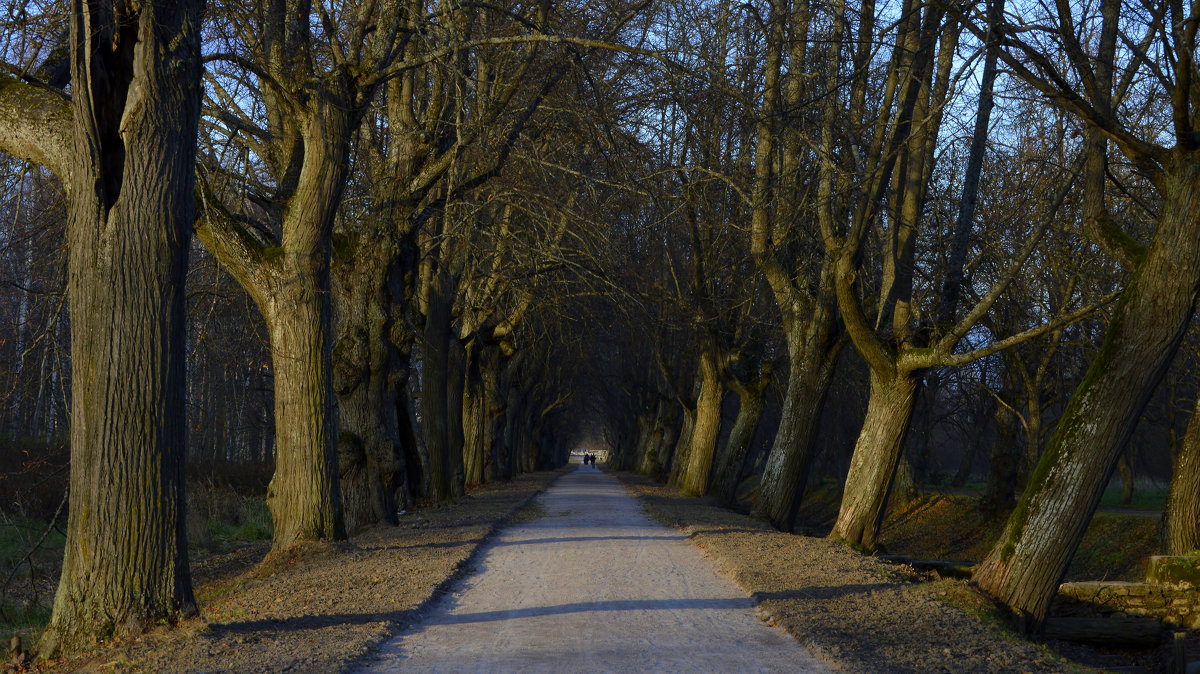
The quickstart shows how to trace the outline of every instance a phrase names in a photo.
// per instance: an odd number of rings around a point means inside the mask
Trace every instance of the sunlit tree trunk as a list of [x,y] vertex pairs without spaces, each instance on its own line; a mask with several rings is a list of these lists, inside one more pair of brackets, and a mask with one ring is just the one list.
[[721,408],[723,389],[714,350],[710,348],[701,352],[700,359],[700,380],[692,431],[690,435],[686,462],[681,482],[682,491],[688,495],[701,496],[707,492],[721,421]]
[[900,373],[888,378],[872,372],[870,378],[870,400],[866,416],[856,444],[837,520],[829,537],[867,549],[875,548],[889,493],[899,459],[904,437],[915,402],[918,382],[911,373]]
[[973,576],[980,588],[1011,608],[1027,629],[1036,629],[1044,621],[1048,604],[1070,561],[1138,417],[1178,347],[1194,309],[1196,293],[1200,288],[1200,228],[1195,227],[1194,214],[1200,211],[1200,160],[1192,153],[1174,149],[1165,164],[1161,185],[1163,200],[1158,228],[1152,243],[1118,301],[1103,344],[1058,422],[1030,483],[995,547]]
[[137,634],[154,625],[196,611],[187,560],[184,508],[186,354],[184,280],[194,208],[194,163],[200,96],[200,2],[146,3],[135,8],[77,1],[70,8],[71,99],[0,76],[0,148],[46,166],[59,176],[67,192],[72,365],[70,502],[65,553],[52,616],[38,649],[45,657],[86,648],[100,639]]

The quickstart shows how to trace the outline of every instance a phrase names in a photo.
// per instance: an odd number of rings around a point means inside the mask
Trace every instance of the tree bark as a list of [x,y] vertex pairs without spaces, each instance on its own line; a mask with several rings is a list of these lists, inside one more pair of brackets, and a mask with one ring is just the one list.
[[1200,414],[1200,397],[1192,414],[1174,465],[1164,516],[1164,552],[1169,555],[1193,554],[1200,549]]
[[[137,634],[159,622],[196,612],[187,558],[184,495],[186,357],[184,280],[194,209],[194,163],[200,96],[200,2],[148,2],[131,15],[125,6],[102,8],[78,1],[71,5],[70,33],[75,151],[70,163],[56,167],[68,193],[69,292],[73,372],[71,408],[71,483],[66,551],[51,620],[41,640],[40,654],[47,657],[93,646],[95,640]],[[55,134],[43,129],[44,142],[51,143]]]
[[872,371],[870,378],[870,400],[866,416],[855,447],[838,516],[830,537],[868,550],[874,549],[901,451],[903,441],[915,403],[918,381],[913,373],[898,373],[890,377],[882,376]]
[[474,486],[484,483],[485,464],[490,436],[487,414],[487,403],[480,360],[482,348],[474,339],[466,348],[466,364],[462,403],[464,478],[466,486]]
[[829,389],[841,344],[836,337],[837,313],[829,301],[815,305],[812,315],[795,316],[787,335],[789,354],[788,386],[780,414],[780,422],[764,468],[760,489],[752,509],[752,515],[765,519],[781,530],[790,531],[806,486],[822,408]]
[[467,354],[464,347],[454,335],[452,325],[447,346],[446,393],[447,397],[446,410],[447,449],[451,474],[451,494],[454,499],[461,498],[465,493],[464,447],[464,390]]
[[746,386],[739,385],[734,388],[739,397],[739,406],[738,413],[713,476],[710,492],[712,496],[724,505],[732,505],[736,499],[736,489],[740,479],[747,454],[762,416],[765,407],[764,394],[765,379],[758,383]]
[[350,257],[336,259],[334,270],[338,286],[333,296],[338,338],[333,354],[334,382],[339,414],[338,461],[345,522],[348,532],[379,522],[397,524],[397,512],[411,504],[399,414],[398,385],[406,379],[398,372],[403,365],[393,341],[395,322],[392,308],[396,305],[401,288],[394,269],[395,248],[386,236],[372,236],[345,243],[352,249]]
[[688,457],[681,483],[683,493],[694,496],[704,496],[707,492],[721,421],[721,408],[723,389],[714,350],[710,348],[701,352],[700,359],[700,392],[697,398],[693,427],[689,441]]
[[274,526],[272,552],[282,551],[299,541],[345,537],[337,462],[337,421],[331,369],[331,325],[327,252],[310,255],[285,255],[271,278],[264,314],[271,340],[276,426],[276,467],[266,495]]
[[689,460],[689,453],[691,446],[691,438],[696,425],[697,416],[696,409],[681,403],[682,411],[681,426],[675,443],[669,456],[663,457],[660,462],[665,474],[667,466],[670,466],[669,477],[667,483],[673,486],[680,486]]
[[1038,464],[1038,468],[1000,538],[974,577],[980,588],[1012,609],[1025,630],[1037,630],[1045,618],[1047,607],[1079,543],[1117,461],[1149,397],[1175,353],[1193,313],[1196,294],[1200,288],[1200,230],[1195,227],[1194,214],[1200,210],[1200,162],[1193,152],[1177,149],[1167,153],[1160,182],[1163,201],[1160,218],[1151,246],[1120,296],[1101,349],[1068,404]]
[[430,484],[430,497],[439,502],[451,502],[456,491],[453,487],[454,466],[451,458],[447,425],[452,422],[461,423],[460,419],[451,420],[448,416],[448,376],[449,342],[451,338],[450,311],[445,289],[449,281],[443,272],[434,276],[434,283],[430,290],[423,331],[421,380],[422,428],[429,462]]
[[985,491],[981,499],[981,505],[985,511],[995,513],[1008,512],[1015,504],[1019,465],[1024,452],[1017,440],[1019,419],[1015,411],[1006,403],[1013,398],[1018,389],[1012,363],[1007,363],[1003,377],[1004,385],[998,398],[995,414],[996,435],[991,448],[989,468]]

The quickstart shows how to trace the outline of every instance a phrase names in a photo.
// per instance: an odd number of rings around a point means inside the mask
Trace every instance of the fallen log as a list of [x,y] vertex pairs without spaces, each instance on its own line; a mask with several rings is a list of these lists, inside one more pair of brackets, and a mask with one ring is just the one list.
[[1163,629],[1160,622],[1153,617],[1133,615],[1122,613],[1113,613],[1106,616],[1054,616],[1047,618],[1045,625],[1045,637],[1095,645],[1114,646],[1151,647],[1159,645]]

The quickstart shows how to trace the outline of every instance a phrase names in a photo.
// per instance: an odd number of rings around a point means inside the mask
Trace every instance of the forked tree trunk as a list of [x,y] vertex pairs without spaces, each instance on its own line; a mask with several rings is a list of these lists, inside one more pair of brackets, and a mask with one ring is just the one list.
[[762,475],[761,487],[752,509],[752,515],[765,519],[781,530],[790,531],[807,483],[821,411],[830,386],[840,343],[834,338],[836,315],[834,307],[829,303],[817,305],[812,315],[797,318],[788,332],[789,360],[788,386],[780,414],[780,423]]
[[714,351],[707,348],[700,355],[700,390],[695,409],[695,419],[689,443],[687,462],[681,482],[683,493],[694,496],[703,496],[707,492],[721,421],[721,408],[723,389]]
[[870,378],[870,399],[867,412],[854,450],[838,517],[829,537],[869,550],[874,549],[905,436],[916,399],[918,380],[914,373],[900,373],[886,379],[872,371]]
[[710,494],[722,504],[731,505],[736,501],[736,489],[742,474],[742,467],[762,416],[764,408],[764,387],[750,385],[736,387],[740,402],[738,413],[713,476]]
[[1007,523],[1005,531],[973,577],[980,588],[1013,610],[1024,630],[1037,630],[1044,620],[1049,603],[1074,554],[1119,457],[1152,392],[1175,353],[1193,313],[1196,295],[1200,288],[1200,229],[1195,226],[1195,213],[1200,212],[1200,158],[1183,150],[1173,150],[1165,161],[1160,190],[1164,199],[1152,244],[1120,296],[1102,346],[1070,400],[1045,449],[1029,485]]
[[1200,551],[1200,415],[1200,397],[1189,421],[1182,445],[1175,460],[1164,516],[1164,553],[1171,555],[1183,555]]
[[40,655],[52,656],[93,646],[95,640],[140,633],[157,622],[196,612],[187,559],[184,507],[185,409],[185,273],[194,208],[194,158],[199,107],[200,2],[148,2],[131,16],[122,4],[106,16],[90,3],[74,2],[70,26],[75,152],[62,178],[68,192],[69,293],[72,357],[70,504],[65,555],[51,620],[40,642]]

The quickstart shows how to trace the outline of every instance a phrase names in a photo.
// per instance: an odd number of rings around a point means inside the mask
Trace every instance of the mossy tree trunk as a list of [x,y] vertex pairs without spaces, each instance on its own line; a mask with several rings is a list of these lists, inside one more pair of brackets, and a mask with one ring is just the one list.
[[980,588],[1011,608],[1027,630],[1036,630],[1044,620],[1050,599],[1068,566],[1138,417],[1177,349],[1194,309],[1195,297],[1200,288],[1200,229],[1195,226],[1194,214],[1200,211],[1200,155],[1178,149],[1171,151],[1159,186],[1164,200],[1154,239],[1119,299],[1102,346],[1070,400],[1044,451],[1032,480],[1007,523],[1004,533],[973,577]]
[[200,23],[203,2],[147,2],[134,7],[77,1],[70,8],[69,54],[72,97],[0,75],[0,149],[36,162],[56,173],[66,190],[67,204],[72,367],[70,500],[65,554],[51,619],[39,645],[40,655],[50,657],[90,647],[98,640],[135,635],[156,624],[196,612],[188,565],[184,514],[185,404],[185,274],[194,210],[194,163],[200,100]]

